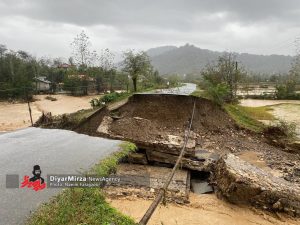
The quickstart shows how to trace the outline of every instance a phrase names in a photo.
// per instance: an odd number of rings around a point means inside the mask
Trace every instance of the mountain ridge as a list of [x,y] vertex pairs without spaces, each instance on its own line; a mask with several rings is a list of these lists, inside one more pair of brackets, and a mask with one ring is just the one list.
[[[225,53],[225,51],[221,52],[208,50],[209,49],[202,49],[193,45],[188,44],[179,47],[173,46],[162,46],[155,48],[150,48],[147,52],[150,57],[152,65],[162,74],[178,74],[180,75],[192,73],[198,73],[209,63],[216,61],[218,57]],[[274,54],[270,55],[261,55],[246,53],[234,53],[237,57],[237,61],[243,65],[247,71],[258,73],[270,74],[279,73],[287,73],[290,69],[291,64],[294,57],[292,56],[278,55]]]

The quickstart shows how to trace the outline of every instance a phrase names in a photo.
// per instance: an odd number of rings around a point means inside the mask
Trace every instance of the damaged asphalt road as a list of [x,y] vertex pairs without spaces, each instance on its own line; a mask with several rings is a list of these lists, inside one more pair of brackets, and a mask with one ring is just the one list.
[[41,204],[63,189],[57,188],[51,188],[42,190],[36,192],[30,189],[20,189],[22,188],[10,189],[6,189],[6,174],[19,174],[19,183],[21,183],[24,175],[32,176],[32,170],[34,165],[40,165],[42,172],[42,176],[46,181],[47,174],[76,174],[88,169],[105,157],[118,150],[118,145],[122,142],[114,140],[111,140],[79,134],[71,131],[51,129],[28,128],[0,135],[0,156],[1,160],[0,165],[0,224],[3,225],[23,224],[27,216]]

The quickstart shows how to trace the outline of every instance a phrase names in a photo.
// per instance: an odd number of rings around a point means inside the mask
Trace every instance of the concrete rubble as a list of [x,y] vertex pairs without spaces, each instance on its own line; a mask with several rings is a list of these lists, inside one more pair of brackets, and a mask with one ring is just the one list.
[[284,212],[294,216],[300,216],[300,188],[292,183],[280,178],[274,176],[270,173],[256,167],[251,164],[240,159],[232,154],[227,154],[218,161],[215,167],[213,179],[214,184],[217,186],[217,191],[230,202],[238,204],[250,204],[256,207],[273,211]]
[[[123,163],[118,166],[117,171],[115,175],[120,177],[120,182],[113,185],[115,186],[106,187],[105,191],[111,198],[118,197],[125,197],[130,195],[134,195],[149,199],[153,199],[155,197],[155,193],[163,187],[166,177],[170,174],[172,169],[170,168],[145,165],[129,164]],[[166,200],[175,202],[179,203],[183,203],[188,202],[188,199],[190,187],[190,174],[188,170],[181,169],[183,170],[177,170],[170,184],[169,189],[166,195]]]

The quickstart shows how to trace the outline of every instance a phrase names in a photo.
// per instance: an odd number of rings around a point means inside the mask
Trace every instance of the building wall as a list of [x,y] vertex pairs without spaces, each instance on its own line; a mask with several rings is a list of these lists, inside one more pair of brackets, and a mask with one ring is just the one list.
[[49,91],[50,89],[50,84],[42,82],[37,82],[37,91]]

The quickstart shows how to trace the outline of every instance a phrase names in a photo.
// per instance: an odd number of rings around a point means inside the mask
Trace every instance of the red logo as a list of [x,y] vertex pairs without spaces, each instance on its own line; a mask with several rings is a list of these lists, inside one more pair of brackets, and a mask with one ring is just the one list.
[[21,188],[25,188],[26,187],[31,189],[35,191],[43,190],[46,186],[46,181],[45,183],[44,178],[41,177],[41,172],[42,172],[39,165],[35,165],[33,168],[32,174],[34,175],[33,177],[29,178],[29,176],[24,176],[23,181],[21,184]]

